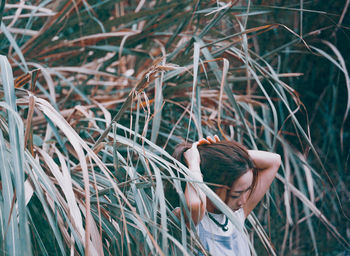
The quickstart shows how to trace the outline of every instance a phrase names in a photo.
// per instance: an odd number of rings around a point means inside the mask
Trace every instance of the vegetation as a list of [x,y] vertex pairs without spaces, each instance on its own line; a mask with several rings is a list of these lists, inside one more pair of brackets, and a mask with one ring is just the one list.
[[[347,67],[349,63],[348,1],[204,1],[124,1],[98,0],[24,1],[1,1],[0,66],[1,77],[0,92],[0,251],[4,255],[195,255],[201,248],[193,228],[186,228],[183,216],[179,222],[171,211],[184,202],[183,189],[187,180],[191,180],[188,169],[170,156],[175,145],[184,141],[196,141],[200,137],[217,134],[223,139],[237,140],[248,147],[277,152],[282,156],[282,165],[268,195],[249,217],[247,228],[256,255],[340,255],[349,249],[349,210],[344,203],[349,201],[348,183],[350,83]],[[208,197],[236,224],[232,213],[205,184],[199,184]]]

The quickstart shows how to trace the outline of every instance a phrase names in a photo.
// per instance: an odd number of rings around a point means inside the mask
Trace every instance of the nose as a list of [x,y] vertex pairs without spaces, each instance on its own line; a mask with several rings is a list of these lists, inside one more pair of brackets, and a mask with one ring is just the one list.
[[240,198],[239,202],[238,203],[238,204],[241,208],[244,204],[245,205],[246,202],[248,197],[247,194],[249,193],[243,193],[241,197]]

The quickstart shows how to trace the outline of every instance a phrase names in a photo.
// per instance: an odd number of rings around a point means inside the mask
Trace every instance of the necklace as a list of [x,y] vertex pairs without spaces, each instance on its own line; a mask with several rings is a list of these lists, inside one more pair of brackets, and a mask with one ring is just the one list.
[[209,212],[208,214],[209,218],[218,226],[225,232],[229,230],[228,229],[227,224],[228,224],[228,220],[227,216],[225,216],[225,220],[224,224],[220,224]]

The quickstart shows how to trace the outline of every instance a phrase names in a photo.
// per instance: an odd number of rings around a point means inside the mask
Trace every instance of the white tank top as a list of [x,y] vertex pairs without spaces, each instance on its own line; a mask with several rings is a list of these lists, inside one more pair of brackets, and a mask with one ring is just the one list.
[[[210,219],[207,212],[206,212],[201,222],[197,225],[197,230],[200,240],[204,247],[211,255],[234,256],[249,256],[251,255],[247,239],[245,234],[241,232],[228,220],[228,229],[226,232],[216,225],[213,220]],[[239,209],[234,213],[243,227],[245,219],[243,209]],[[215,214],[209,213],[220,223],[225,223],[225,215],[221,214]],[[203,255],[201,252],[199,255]]]

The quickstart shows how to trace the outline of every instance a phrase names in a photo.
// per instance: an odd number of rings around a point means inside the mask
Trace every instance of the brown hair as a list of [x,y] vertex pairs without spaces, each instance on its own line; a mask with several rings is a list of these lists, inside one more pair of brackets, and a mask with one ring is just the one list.
[[[253,175],[252,192],[256,185],[257,175],[257,171],[252,160],[249,155],[247,149],[240,143],[233,141],[221,141],[213,144],[203,144],[198,146],[198,150],[200,154],[200,166],[204,181],[210,183],[224,185],[231,187],[235,181],[249,170],[253,169]],[[186,165],[186,162],[183,153],[193,145],[189,143],[183,143],[178,145],[177,145],[173,154],[174,158]]]

